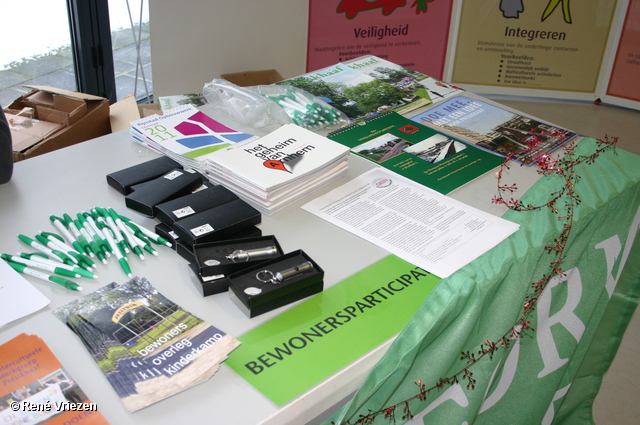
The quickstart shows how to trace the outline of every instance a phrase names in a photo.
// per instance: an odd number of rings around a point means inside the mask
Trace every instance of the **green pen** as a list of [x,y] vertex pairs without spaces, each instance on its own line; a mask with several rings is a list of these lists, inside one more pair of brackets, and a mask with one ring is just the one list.
[[113,218],[107,209],[102,208],[98,208],[98,210],[104,218],[109,227],[113,233],[113,237],[117,247],[119,247],[121,254],[124,256],[130,252],[127,245],[125,240]]
[[29,267],[55,273],[64,276],[68,277],[75,278],[81,277],[81,275],[64,268],[34,261],[17,256],[6,254],[1,254],[0,257],[4,260],[8,262],[10,261],[15,263],[24,265],[25,267]]
[[38,253],[19,253],[19,258],[30,260],[39,263],[47,264],[53,266],[65,269],[78,274],[83,277],[95,279],[99,277],[96,274],[92,273],[91,268],[87,269],[80,267],[63,264],[56,261],[50,260],[46,255]]
[[67,213],[63,213],[63,218],[67,227],[71,231],[75,238],[80,244],[82,249],[79,251],[90,256],[94,255],[91,250],[88,242],[75,225],[73,220]]
[[128,277],[132,277],[131,269],[130,268],[127,259],[123,256],[121,252],[118,248],[116,243],[112,235],[112,231],[110,228],[106,228],[104,233],[107,239],[108,243],[112,245],[113,251],[121,267]]
[[[100,248],[96,242],[92,237],[84,225],[86,221],[79,219],[74,219],[73,222],[80,233],[88,243],[90,251],[90,256],[96,256],[98,252],[102,252]],[[95,255],[91,255],[92,252]]]
[[49,239],[41,234],[35,235],[35,239],[53,251],[60,258],[64,258],[63,263],[71,265],[68,260],[70,260],[74,265],[78,262],[68,254],[66,247],[63,248],[62,246]]
[[95,234],[94,238],[95,238],[103,253],[108,257],[111,253],[110,249],[101,230],[94,219],[94,217],[89,213],[83,212],[85,218],[87,222]]
[[64,243],[64,239],[60,236],[54,233],[46,232],[42,232],[39,234],[60,247],[60,249],[67,253],[67,254],[75,259],[79,267],[90,268],[95,266],[95,262],[94,262],[87,256],[81,252],[76,251],[71,247]]
[[82,287],[75,283],[67,279],[57,276],[49,275],[27,267],[25,265],[7,261],[7,265],[8,264],[15,270],[21,273],[43,280],[55,283],[62,286],[75,291],[82,291]]
[[71,244],[77,252],[85,252],[82,246],[71,233],[67,227],[65,220],[61,218],[54,215],[50,215],[50,219],[54,225],[60,232]]
[[146,228],[134,222],[128,218],[123,216],[120,216],[123,221],[134,230],[139,231],[149,238],[153,242],[160,245],[165,245],[172,248],[172,244],[166,239]]
[[64,263],[69,265],[73,265],[75,264],[71,258],[65,254],[60,251],[51,249],[32,239],[24,235],[19,234],[18,236],[19,240],[37,250],[52,257],[56,257],[57,258]]

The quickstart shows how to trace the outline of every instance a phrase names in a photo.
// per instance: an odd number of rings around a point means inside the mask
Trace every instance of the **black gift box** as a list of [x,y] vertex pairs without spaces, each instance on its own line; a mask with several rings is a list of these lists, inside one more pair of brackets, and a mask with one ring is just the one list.
[[192,263],[196,261],[196,258],[193,251],[193,246],[185,243],[181,240],[179,238],[176,242],[176,248],[175,246],[176,253],[186,260],[187,262]]
[[[284,254],[275,236],[270,235],[262,237],[235,239],[215,242],[201,243],[194,244],[194,252],[199,275],[203,277],[207,277],[221,274],[228,275],[250,267],[261,262],[273,259]],[[235,251],[239,255],[232,256]]]
[[182,165],[170,158],[165,156],[162,156],[155,159],[124,169],[111,173],[106,176],[108,184],[122,194],[127,195],[133,191],[132,187],[134,186],[160,177],[174,169],[182,169]]
[[175,169],[170,172],[149,182],[135,191],[125,197],[125,205],[129,208],[151,217],[155,217],[155,206],[161,203],[189,194],[201,186],[203,182],[203,177],[200,173],[194,172],[189,172],[179,169]]
[[229,287],[229,278],[223,275],[219,275],[204,277],[199,274],[199,269],[197,264],[192,263],[189,265],[191,272],[192,280],[199,293],[204,297],[220,293],[227,292]]
[[[302,250],[298,250],[269,261],[263,262],[242,271],[229,275],[229,293],[231,298],[241,310],[251,318],[317,293],[323,291],[323,283],[324,271],[309,257]],[[274,275],[278,272],[291,269],[307,262],[311,263],[313,269],[286,279],[277,284],[264,282],[266,276]],[[268,270],[271,274],[264,272]]]
[[162,222],[172,227],[174,222],[234,200],[239,197],[223,186],[215,186],[209,188],[203,189],[187,195],[157,205],[155,211],[155,217]]
[[261,222],[261,215],[259,211],[240,199],[235,200],[193,215],[183,219],[174,223],[173,230],[183,242],[189,245],[200,243],[218,241],[226,239],[233,239],[237,233]]

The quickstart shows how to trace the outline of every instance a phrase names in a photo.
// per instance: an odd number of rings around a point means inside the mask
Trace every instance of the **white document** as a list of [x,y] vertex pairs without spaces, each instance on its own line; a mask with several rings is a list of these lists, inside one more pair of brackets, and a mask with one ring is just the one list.
[[21,275],[12,268],[4,261],[0,259],[0,327],[37,311],[43,308],[49,304],[50,300],[45,296]]
[[357,177],[346,184],[304,205],[303,209],[375,244],[395,255],[441,278],[445,278],[486,252],[519,229],[519,225],[476,209],[381,168],[376,168]]

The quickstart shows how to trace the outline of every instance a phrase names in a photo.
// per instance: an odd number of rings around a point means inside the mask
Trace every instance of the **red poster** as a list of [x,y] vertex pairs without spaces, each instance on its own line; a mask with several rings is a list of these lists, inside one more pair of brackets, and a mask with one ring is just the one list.
[[626,17],[622,31],[606,95],[608,95],[635,101],[640,101],[640,0],[630,0]]
[[451,17],[452,0],[310,0],[307,60],[307,73],[322,68],[365,55],[373,55],[412,69],[438,79],[442,79]]

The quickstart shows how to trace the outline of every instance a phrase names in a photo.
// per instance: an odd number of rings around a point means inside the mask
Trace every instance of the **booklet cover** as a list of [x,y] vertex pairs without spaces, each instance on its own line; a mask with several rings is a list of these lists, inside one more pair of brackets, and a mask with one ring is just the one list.
[[35,335],[21,334],[0,346],[0,424],[41,424],[58,425],[69,424],[92,425],[109,424],[96,407],[73,379],[68,370],[62,365],[43,340]]
[[134,412],[187,389],[213,376],[229,353],[239,345],[239,341],[215,327],[190,313],[166,298],[145,279],[137,277],[121,285],[113,283],[55,310],[54,314],[78,335],[128,410]]
[[230,148],[236,144],[250,140],[257,137],[247,133],[240,132],[226,126],[202,112],[192,105],[188,104],[176,108],[164,115],[154,115],[131,122],[131,136],[134,141],[156,150],[191,168],[202,169],[201,163],[213,152]]
[[314,172],[323,170],[327,165],[335,163],[346,158],[349,152],[348,148],[323,136],[293,124],[288,124],[281,127],[265,136],[242,145],[236,149],[218,152],[210,158],[210,172],[228,180],[237,180],[262,192],[271,192],[285,185],[293,185]]
[[484,149],[506,157],[512,154],[515,161],[521,162],[527,165],[531,165],[541,157],[552,152],[577,136],[575,132],[546,123],[521,114],[509,111],[481,100],[464,96],[456,96],[441,103],[411,118],[417,122],[439,129],[444,132],[464,139]]
[[342,112],[353,121],[376,115],[382,112],[394,110],[401,114],[405,114],[427,105],[431,104],[431,99],[426,89],[420,85],[406,85],[404,80],[387,82],[373,77],[357,70],[346,64],[338,64],[276,83],[280,85],[292,85],[308,92],[316,96]]
[[351,68],[357,71],[368,75],[378,80],[383,81],[404,89],[414,89],[423,86],[427,91],[429,97],[434,104],[445,99],[464,92],[462,88],[436,79],[427,75],[372,55],[366,55],[348,62],[347,65]]
[[446,135],[428,127],[415,122],[394,112],[390,112],[367,120],[362,125],[356,124],[329,134],[329,138],[350,147],[351,151],[396,173],[439,192],[445,194],[482,175],[499,166],[504,161],[501,157],[477,148],[472,145]]

